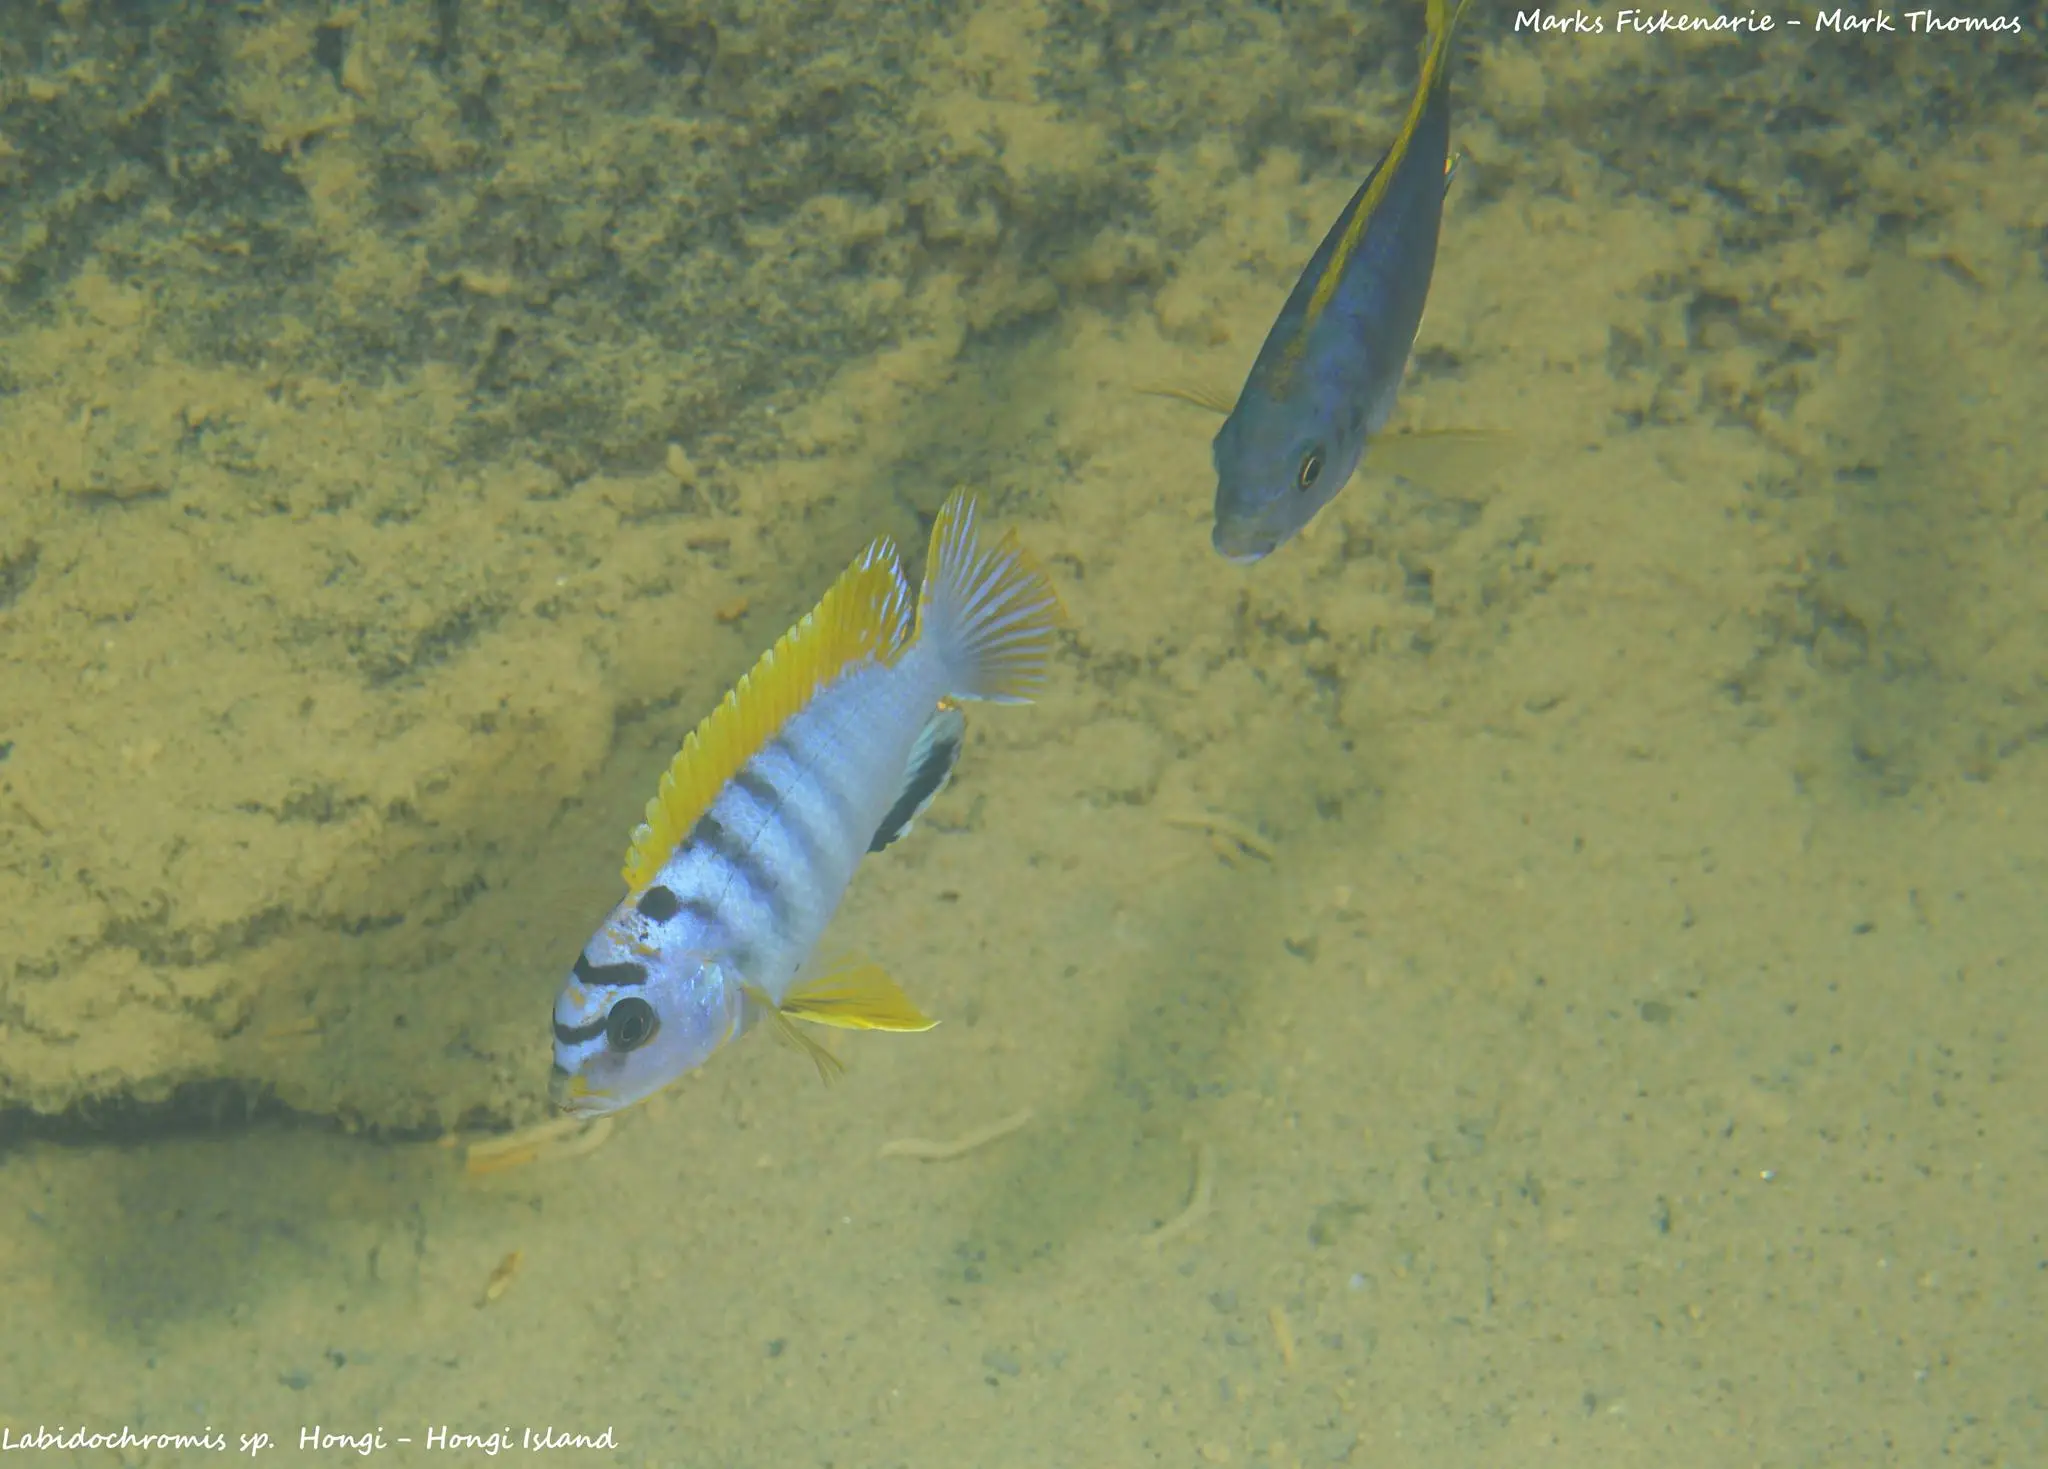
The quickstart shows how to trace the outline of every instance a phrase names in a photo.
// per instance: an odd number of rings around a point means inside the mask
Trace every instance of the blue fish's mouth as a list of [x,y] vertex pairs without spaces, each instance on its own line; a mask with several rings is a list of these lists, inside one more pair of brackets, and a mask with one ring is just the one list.
[[1278,547],[1278,540],[1260,542],[1232,533],[1226,524],[1218,521],[1212,533],[1212,544],[1217,552],[1227,560],[1236,565],[1251,565],[1263,559]]

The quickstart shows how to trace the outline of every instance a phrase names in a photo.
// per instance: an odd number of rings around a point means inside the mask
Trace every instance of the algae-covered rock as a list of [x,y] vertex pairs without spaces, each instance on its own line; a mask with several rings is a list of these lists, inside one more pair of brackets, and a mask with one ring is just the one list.
[[[589,924],[614,898],[626,830],[679,735],[870,533],[916,537],[953,478],[986,482],[1012,513],[1064,517],[1093,676],[1151,688],[1114,714],[1147,730],[1116,789],[1152,790],[1171,744],[1228,738],[1237,714],[1176,684],[1260,690],[1244,652],[1312,648],[1316,688],[1396,643],[1418,657],[1460,628],[1480,640],[1583,560],[1539,549],[1541,515],[1454,498],[1303,551],[1192,672],[1159,671],[1190,607],[1214,605],[1166,547],[1140,557],[1131,529],[1181,536],[1200,512],[1203,425],[1107,410],[1140,370],[1115,344],[1139,340],[1191,371],[1231,381],[1327,218],[1380,149],[1409,87],[1421,8],[777,0],[131,6],[70,1],[8,10],[0,31],[0,1103],[49,1111],[226,1078],[309,1111],[395,1128],[530,1116],[540,1108],[548,996]],[[1792,455],[1830,485],[1863,470],[1839,423],[1862,402],[1831,373],[1859,353],[1870,265],[1890,248],[1943,276],[1904,292],[1920,368],[1879,379],[1903,413],[1938,415],[1923,380],[1957,323],[2040,321],[1980,295],[2039,272],[2040,193],[1993,186],[2011,170],[1950,138],[1965,118],[2038,160],[2040,64],[1998,49],[1636,42],[1596,47],[1520,35],[1473,11],[1456,81],[1469,249],[1440,283],[1418,377],[1443,384],[1512,361],[1548,420],[1603,414],[1617,427],[1719,422],[1763,483]],[[1690,526],[1750,515],[1812,567],[1726,593],[1767,647],[1730,632],[1715,652],[1745,689],[1889,708],[1883,669],[1946,655],[1887,613],[1888,571],[1912,562],[1918,510],[1877,531],[1832,528],[1817,497],[1689,503]],[[2007,640],[1976,670],[1996,692],[1961,754],[1940,719],[1892,726],[1898,778],[1964,758],[1979,775],[2039,726],[2038,668]],[[1168,577],[1163,593],[1080,582],[1090,565]],[[1102,348],[1084,382],[1054,357],[1078,341]],[[1185,485],[1157,470],[1186,441]]]

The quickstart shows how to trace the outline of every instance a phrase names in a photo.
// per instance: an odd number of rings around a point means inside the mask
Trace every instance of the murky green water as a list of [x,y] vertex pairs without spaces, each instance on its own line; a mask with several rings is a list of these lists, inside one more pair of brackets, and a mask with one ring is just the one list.
[[[1313,242],[1385,143],[1411,83],[1421,6],[443,4],[381,7],[48,4],[0,14],[0,1177],[0,1432],[267,1435],[266,1459],[486,1460],[489,1435],[588,1435],[555,1458],[631,1465],[2034,1464],[2048,1457],[2043,878],[2048,878],[2047,124],[2040,7],[2013,34],[1871,34],[1651,35],[1518,33],[1511,9],[1468,14],[1455,77],[1461,168],[1399,425],[1500,430],[1451,452],[1391,442],[1300,542],[1245,570],[1208,549],[1208,415],[1139,387],[1233,388]],[[849,1075],[827,1091],[800,1056],[753,1039],[603,1134],[544,1132],[548,1001],[616,887],[625,837],[680,735],[876,532],[922,545],[922,518],[964,481],[1052,567],[1075,621],[1047,699],[978,715],[960,777],[911,838],[866,866],[829,943],[882,960],[944,1023],[929,1035],[841,1039]],[[218,1452],[30,1447],[34,1462],[185,1464]],[[931,1161],[890,1144],[1001,1134]]]

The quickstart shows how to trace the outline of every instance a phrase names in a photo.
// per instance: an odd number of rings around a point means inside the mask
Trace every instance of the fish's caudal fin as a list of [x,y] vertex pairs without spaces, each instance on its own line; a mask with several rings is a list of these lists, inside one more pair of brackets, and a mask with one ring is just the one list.
[[937,654],[944,670],[946,692],[954,697],[1010,703],[1027,702],[1042,690],[1064,611],[1049,578],[1010,531],[993,548],[982,545],[977,535],[974,500],[964,488],[949,495],[934,524],[918,611],[917,637]]

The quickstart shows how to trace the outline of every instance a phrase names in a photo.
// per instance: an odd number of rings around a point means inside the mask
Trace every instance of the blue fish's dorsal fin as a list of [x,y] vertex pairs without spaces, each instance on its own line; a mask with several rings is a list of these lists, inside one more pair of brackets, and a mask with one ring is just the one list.
[[1452,36],[1468,0],[1428,0],[1426,15],[1427,38],[1416,89],[1399,132],[1362,191],[1341,235],[1309,297],[1299,341],[1305,341],[1311,328],[1335,296],[1369,223],[1402,165],[1428,102],[1445,80]]

